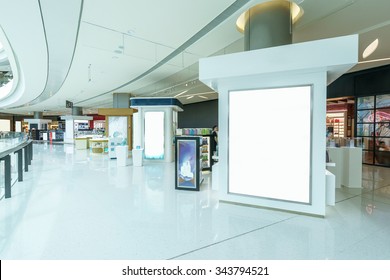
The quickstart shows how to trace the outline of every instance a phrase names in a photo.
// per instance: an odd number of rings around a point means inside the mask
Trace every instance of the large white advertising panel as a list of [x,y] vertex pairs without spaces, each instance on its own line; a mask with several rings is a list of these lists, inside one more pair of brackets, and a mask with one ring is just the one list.
[[164,112],[145,112],[145,145],[144,149],[145,153],[145,159],[164,159]]
[[303,203],[311,203],[310,167],[311,155],[311,86],[292,87],[233,91],[229,91],[229,142],[228,146],[229,176],[229,192],[239,194],[281,200]]

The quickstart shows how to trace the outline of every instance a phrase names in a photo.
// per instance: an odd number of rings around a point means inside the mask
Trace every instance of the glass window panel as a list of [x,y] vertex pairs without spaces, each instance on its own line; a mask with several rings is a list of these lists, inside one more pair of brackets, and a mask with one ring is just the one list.
[[390,138],[380,137],[381,138],[377,137],[375,143],[375,149],[378,151],[390,151]]
[[363,163],[368,164],[373,164],[374,162],[373,152],[369,151],[363,151]]
[[390,151],[376,151],[375,156],[375,163],[379,165],[390,166]]
[[370,109],[374,108],[374,96],[369,96],[367,97],[359,97],[357,100],[357,109]]
[[378,123],[376,124],[375,133],[376,131],[375,135],[381,137],[390,137],[390,128],[389,123]]
[[374,142],[373,137],[363,137],[363,149],[366,150],[373,150],[374,148]]
[[374,125],[372,124],[357,124],[357,136],[373,136],[374,130]]
[[386,109],[382,108],[383,109],[377,109],[376,112],[376,119],[375,121],[377,122],[390,121],[390,108]]
[[376,98],[376,106],[377,108],[390,107],[390,94],[385,94],[387,95],[377,95]]
[[360,123],[365,122],[370,123],[374,122],[374,111],[372,110],[363,110],[361,111],[357,111],[357,122]]

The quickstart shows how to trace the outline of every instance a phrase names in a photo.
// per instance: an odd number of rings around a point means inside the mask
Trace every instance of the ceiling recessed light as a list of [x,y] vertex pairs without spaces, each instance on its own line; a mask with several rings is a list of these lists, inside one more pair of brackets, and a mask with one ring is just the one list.
[[193,95],[188,97],[186,98],[189,99],[190,99],[194,97]]
[[187,90],[185,90],[183,91],[178,94],[173,97],[176,98],[189,91]]
[[372,54],[377,48],[379,44],[379,40],[378,38],[373,41],[373,42],[369,44],[363,52],[362,57],[365,58],[366,58]]

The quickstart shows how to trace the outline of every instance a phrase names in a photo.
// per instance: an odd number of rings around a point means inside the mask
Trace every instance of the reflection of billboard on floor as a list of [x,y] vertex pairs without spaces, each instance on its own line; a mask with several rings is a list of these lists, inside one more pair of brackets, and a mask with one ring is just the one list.
[[229,92],[229,139],[228,143],[229,173],[229,192],[239,194],[281,200],[303,203],[311,203],[310,167],[311,157],[311,86],[232,91]]

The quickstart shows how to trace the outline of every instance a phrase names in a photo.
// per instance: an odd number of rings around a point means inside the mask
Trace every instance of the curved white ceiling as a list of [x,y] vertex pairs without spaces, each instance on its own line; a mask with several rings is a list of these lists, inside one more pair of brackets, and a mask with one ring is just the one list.
[[[210,89],[198,83],[198,60],[203,57],[239,51],[243,50],[243,35],[236,30],[235,22],[239,14],[250,7],[265,0],[199,0],[195,1],[181,0],[152,1],[104,0],[42,0],[36,1],[26,0],[0,1],[0,23],[10,43],[10,49],[14,56],[20,80],[14,94],[5,100],[0,101],[0,111],[14,113],[24,113],[34,111],[49,111],[65,113],[65,100],[71,100],[75,105],[85,107],[112,107],[112,92],[126,92],[136,96],[174,96],[185,91],[180,97],[185,102],[188,95],[195,95],[189,102],[197,102],[218,97]],[[360,33],[360,45],[365,46],[375,38],[382,36],[381,44],[370,59],[390,58],[390,22],[388,16],[390,0],[306,0],[301,3],[305,14],[294,28],[294,42],[299,42],[356,33]],[[390,61],[360,63],[354,70],[386,64]]]
[[[37,97],[42,91],[46,83],[47,69],[47,53],[40,9],[37,1],[0,1],[1,8],[0,24],[9,43],[3,41],[4,48],[11,63],[11,66],[14,76],[18,75],[18,82],[13,92],[7,98],[0,101],[0,107],[14,106],[21,105]],[[23,21],[19,20],[14,19],[23,19]]]
[[[70,68],[76,44],[79,23],[81,16],[82,5],[83,1],[73,0],[61,1],[39,0],[41,1],[18,1],[12,2],[20,5],[23,2],[23,9],[19,9],[19,15],[23,20],[16,23],[10,10],[10,17],[6,17],[2,18],[1,25],[10,42],[9,55],[10,62],[13,58],[17,63],[12,69],[14,73],[18,73],[20,78],[14,91],[7,99],[0,101],[0,106],[10,109],[16,108],[27,107],[37,104],[53,96],[58,92],[66,78]],[[25,32],[21,32],[20,28],[20,24],[28,24],[25,28]],[[7,9],[17,8],[10,5],[6,4]]]

